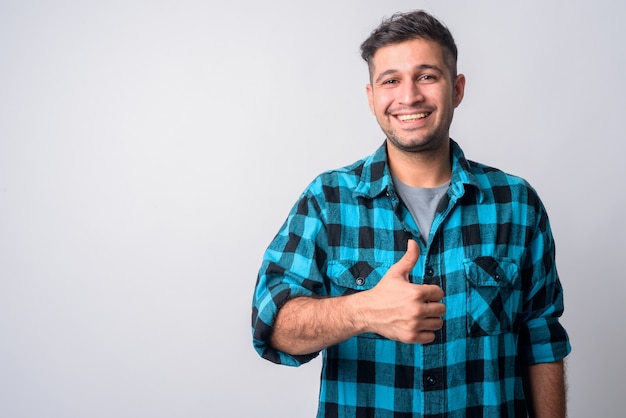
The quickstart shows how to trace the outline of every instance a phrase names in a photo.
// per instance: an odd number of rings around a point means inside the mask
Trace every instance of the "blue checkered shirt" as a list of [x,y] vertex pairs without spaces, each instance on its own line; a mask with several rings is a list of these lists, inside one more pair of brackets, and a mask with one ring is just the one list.
[[555,265],[554,243],[545,209],[535,191],[522,179],[465,159],[459,146],[451,140],[452,175],[450,188],[440,203],[426,244],[422,243],[415,221],[394,190],[384,144],[372,155],[345,168],[324,173],[314,180],[301,196],[265,253],[253,298],[252,325],[254,347],[262,357],[280,364],[299,366],[318,355],[293,356],[276,350],[268,343],[278,309],[289,299],[299,296],[333,297],[369,289],[376,285],[389,268],[404,255],[410,237],[418,242],[421,254],[410,278],[413,283],[439,284],[445,292],[446,311],[443,328],[437,332],[435,341],[428,344],[404,344],[371,333],[359,335],[324,350],[318,417],[519,417],[527,414],[522,378],[526,365],[563,359],[571,350],[567,334],[559,322],[563,309],[563,296]]

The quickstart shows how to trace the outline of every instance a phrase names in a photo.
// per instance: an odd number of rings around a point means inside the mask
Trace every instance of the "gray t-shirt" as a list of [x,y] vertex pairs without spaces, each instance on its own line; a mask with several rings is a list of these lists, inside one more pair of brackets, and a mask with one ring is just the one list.
[[447,191],[450,184],[450,180],[442,185],[432,188],[421,188],[408,186],[400,181],[394,176],[392,176],[393,181],[397,192],[411,213],[419,229],[423,242],[427,243],[431,228],[437,208],[441,199]]

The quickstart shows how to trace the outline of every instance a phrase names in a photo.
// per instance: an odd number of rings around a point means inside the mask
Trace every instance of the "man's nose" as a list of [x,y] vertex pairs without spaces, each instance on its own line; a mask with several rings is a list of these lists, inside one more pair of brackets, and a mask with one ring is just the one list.
[[411,105],[417,102],[420,102],[424,100],[424,97],[420,88],[417,82],[404,82],[401,88],[400,95],[399,99],[401,103],[407,105]]

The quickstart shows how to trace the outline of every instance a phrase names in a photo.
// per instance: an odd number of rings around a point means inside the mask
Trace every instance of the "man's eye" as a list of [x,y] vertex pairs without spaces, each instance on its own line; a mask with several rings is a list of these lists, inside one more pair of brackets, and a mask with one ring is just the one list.
[[436,77],[432,75],[428,74],[425,74],[419,77],[419,81],[430,82],[434,82],[436,79]]
[[385,85],[390,85],[397,84],[398,80],[394,79],[388,79],[390,80],[386,80],[382,83]]

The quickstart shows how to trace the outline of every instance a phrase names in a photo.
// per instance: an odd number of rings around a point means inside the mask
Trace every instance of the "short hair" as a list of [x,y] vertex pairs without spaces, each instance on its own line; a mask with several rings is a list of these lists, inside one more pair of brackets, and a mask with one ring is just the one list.
[[373,69],[372,58],[379,49],[386,46],[416,39],[424,39],[433,41],[439,44],[444,50],[444,56],[448,56],[448,63],[452,71],[452,75],[456,77],[458,52],[454,39],[447,27],[433,16],[422,10],[410,11],[412,12],[397,13],[386,19],[379,25],[361,45],[361,57],[367,62],[371,77]]

